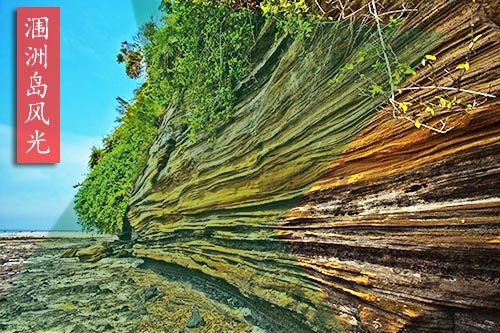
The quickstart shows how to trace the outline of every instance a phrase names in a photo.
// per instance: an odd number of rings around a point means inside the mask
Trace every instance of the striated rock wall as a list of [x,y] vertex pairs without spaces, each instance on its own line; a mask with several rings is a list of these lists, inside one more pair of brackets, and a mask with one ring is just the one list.
[[[249,308],[255,321],[270,332],[322,332],[349,331],[390,332],[407,331],[430,332],[495,332],[500,330],[500,133],[499,100],[491,98],[469,111],[439,114],[432,122],[446,121],[453,130],[445,134],[415,128],[411,122],[393,118],[383,96],[363,96],[359,92],[366,84],[355,71],[347,72],[341,85],[330,82],[344,64],[351,62],[362,47],[374,39],[373,25],[333,23],[322,26],[308,42],[274,41],[273,26],[266,24],[258,37],[252,74],[239,85],[233,121],[223,127],[214,142],[191,142],[175,124],[183,105],[171,105],[164,119],[161,132],[149,153],[149,160],[134,189],[128,217],[139,238],[134,248],[134,255],[145,258],[148,265],[169,277],[191,280],[194,285],[235,306]],[[470,15],[468,1],[413,1],[418,11],[409,18],[391,43],[400,61],[415,65],[429,52],[438,57],[431,72],[422,68],[412,80],[421,85],[447,85],[448,76],[432,77],[462,62],[467,50]],[[460,88],[500,95],[500,30],[494,1],[481,5],[474,20],[475,31],[482,34]],[[411,91],[411,98],[437,98],[435,90]],[[381,85],[388,80],[383,75],[370,78]],[[359,71],[369,73],[372,63],[367,62]]]

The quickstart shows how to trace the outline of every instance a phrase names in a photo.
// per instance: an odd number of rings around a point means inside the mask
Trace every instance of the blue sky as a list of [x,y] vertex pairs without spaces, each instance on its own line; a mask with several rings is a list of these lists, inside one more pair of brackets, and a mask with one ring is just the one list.
[[[92,0],[0,0],[0,38],[2,45],[0,52],[2,67],[0,74],[1,87],[0,94],[0,229],[50,230],[71,202],[76,191],[72,186],[84,178],[87,168],[87,162],[91,146],[100,144],[101,139],[112,131],[117,114],[115,96],[130,99],[139,82],[128,78],[122,65],[116,63],[116,57],[122,41],[131,39],[137,32],[139,26],[157,14],[158,0],[136,0],[132,1],[108,0],[104,1]],[[24,6],[60,6],[61,20],[61,163],[56,165],[15,165],[14,138],[15,134],[15,9]]]

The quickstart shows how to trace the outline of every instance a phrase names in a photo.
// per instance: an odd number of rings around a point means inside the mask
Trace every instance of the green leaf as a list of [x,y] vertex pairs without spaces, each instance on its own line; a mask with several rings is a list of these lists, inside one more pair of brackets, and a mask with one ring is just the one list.
[[399,109],[404,112],[406,112],[407,111],[409,106],[412,106],[412,103],[410,102],[400,102],[398,105]]
[[405,74],[410,75],[416,75],[416,73],[412,68],[408,67],[405,71]]
[[401,83],[402,79],[400,73],[399,69],[398,71],[397,69],[395,72],[394,70],[393,76],[393,80],[395,85],[399,85]]
[[468,71],[470,67],[470,66],[469,62],[465,62],[465,63],[457,65],[456,69],[462,69],[466,71]]
[[383,92],[382,91],[382,88],[379,86],[375,84],[376,85],[372,85],[372,89],[371,91],[372,97],[373,97],[379,93]]
[[447,99],[443,98],[439,98],[439,104],[440,106],[445,107],[450,103]]
[[358,53],[358,57],[363,58],[365,58],[368,54],[369,53],[365,50],[360,50]]

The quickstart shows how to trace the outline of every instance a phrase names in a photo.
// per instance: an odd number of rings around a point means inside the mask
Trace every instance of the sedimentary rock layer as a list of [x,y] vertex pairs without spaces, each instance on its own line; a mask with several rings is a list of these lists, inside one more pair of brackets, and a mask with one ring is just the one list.
[[[441,120],[454,129],[444,135],[417,127],[408,120],[394,119],[384,96],[366,94],[367,82],[358,73],[365,73],[371,82],[384,86],[388,77],[372,70],[373,62],[366,62],[354,71],[346,71],[340,84],[331,81],[346,63],[353,62],[362,48],[377,38],[373,25],[334,23],[322,26],[307,42],[274,41],[273,25],[264,25],[255,47],[253,71],[238,87],[234,118],[220,130],[214,142],[192,142],[175,124],[183,106],[173,105],[166,114],[161,131],[149,153],[149,160],[135,187],[128,216],[139,237],[134,254],[171,265],[180,276],[195,275],[231,288],[256,312],[268,305],[259,318],[270,332],[290,331],[300,321],[300,332],[368,331],[373,332],[451,332],[498,331],[500,327],[500,255],[500,156],[500,123],[498,98],[476,98],[477,106],[457,112],[440,112],[421,121],[437,128]],[[416,66],[426,53],[437,56],[433,66],[420,69],[407,86],[453,86],[448,73],[467,57],[472,20],[475,34],[482,34],[469,58],[470,68],[461,79],[460,88],[496,95],[500,92],[500,32],[491,5],[486,2],[471,15],[469,2],[463,1],[413,2],[416,9],[390,41],[399,61]],[[398,101],[426,101],[448,96],[435,88],[400,92]],[[457,97],[470,100],[470,94],[460,92]]]

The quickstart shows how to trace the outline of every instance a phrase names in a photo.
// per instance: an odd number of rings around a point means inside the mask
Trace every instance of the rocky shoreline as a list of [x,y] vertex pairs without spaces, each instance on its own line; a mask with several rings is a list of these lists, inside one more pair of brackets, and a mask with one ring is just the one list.
[[[105,238],[37,237],[2,237],[0,241],[0,332],[192,332],[212,332],[216,333],[231,332],[264,332],[249,321],[249,309],[232,307],[209,298],[186,282],[169,280],[153,271],[140,268],[143,259],[130,257],[129,245]],[[100,250],[104,251],[104,255],[98,255]]]

